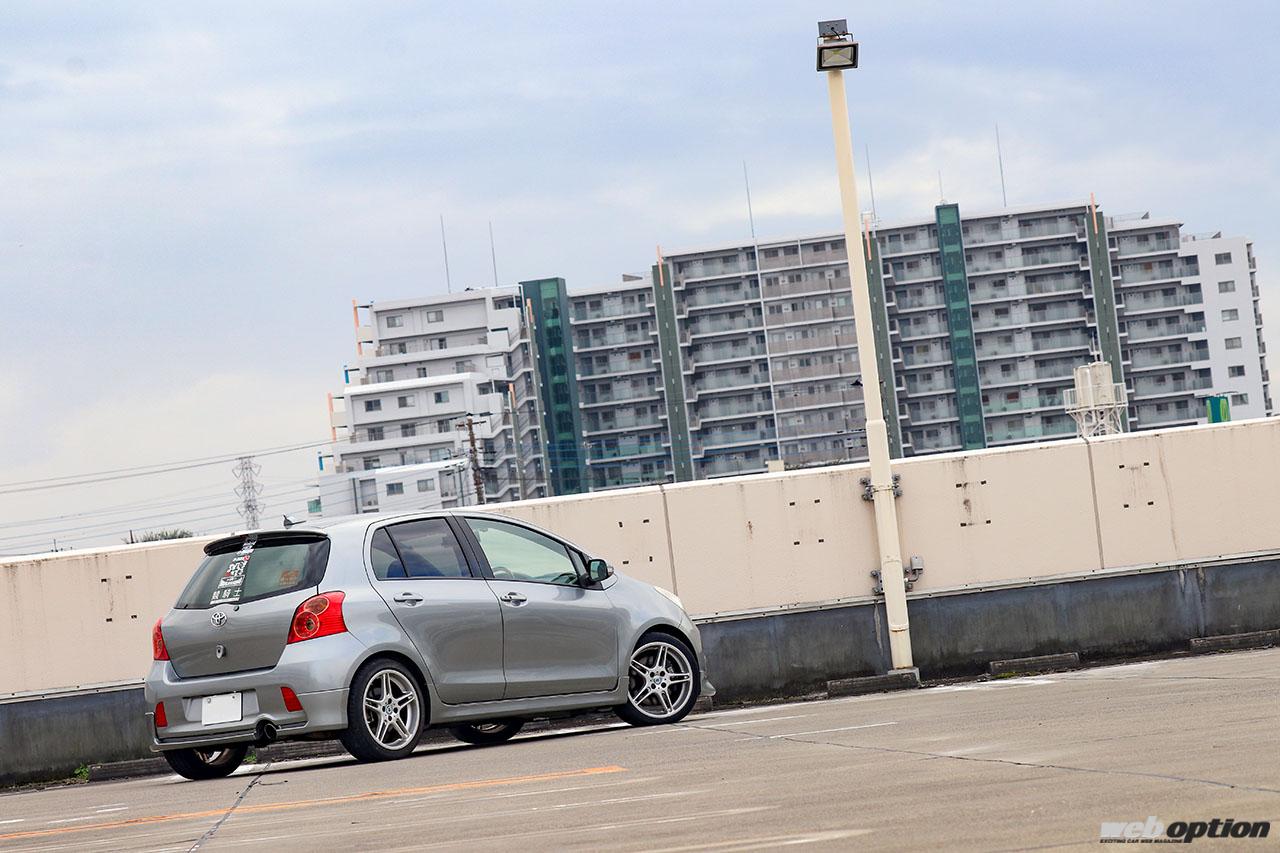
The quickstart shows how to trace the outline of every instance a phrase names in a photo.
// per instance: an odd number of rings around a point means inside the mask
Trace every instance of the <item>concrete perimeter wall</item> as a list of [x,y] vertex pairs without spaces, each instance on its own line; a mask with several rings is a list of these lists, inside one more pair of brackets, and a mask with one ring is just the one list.
[[[904,553],[923,557],[926,571],[908,597],[916,662],[926,676],[973,673],[995,659],[1073,651],[1093,659],[1185,649],[1189,638],[1280,627],[1280,420],[1248,422],[904,460],[895,465],[904,489],[899,505]],[[676,591],[701,625],[711,676],[727,702],[819,691],[828,679],[883,671],[888,665],[882,603],[871,593],[870,570],[875,564],[871,505],[860,498],[865,466],[846,466],[487,507],[561,532],[623,571]],[[67,775],[81,764],[146,755],[139,682],[150,663],[150,626],[176,599],[207,539],[0,560],[0,784]]]
[[[926,570],[911,594],[912,599],[1135,571],[1280,549],[1280,418],[907,459],[895,464],[904,491],[899,504],[903,553],[923,557]],[[873,602],[869,571],[876,566],[871,504],[861,499],[862,464],[486,506],[558,531],[627,573],[676,591],[695,618],[719,619],[775,610]],[[207,538],[0,560],[0,696],[139,680],[148,668],[151,626],[171,605],[196,564]],[[923,612],[912,633],[932,630]]]

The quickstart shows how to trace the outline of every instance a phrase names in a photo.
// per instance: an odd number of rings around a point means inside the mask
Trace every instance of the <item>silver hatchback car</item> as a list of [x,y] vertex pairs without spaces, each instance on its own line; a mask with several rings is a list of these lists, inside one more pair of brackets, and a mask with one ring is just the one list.
[[506,518],[461,510],[386,517],[373,516],[243,533],[213,542],[174,607],[153,629],[153,665],[144,687],[154,744],[178,773],[193,780],[223,777],[239,767],[251,745],[296,738],[337,738],[354,757],[370,762],[409,755],[427,727],[446,727],[462,741],[488,744],[510,739],[528,720],[610,708],[632,725],[672,723],[686,716],[699,696],[714,692],[704,677],[700,635],[675,594],[614,572],[606,562],[534,526]]

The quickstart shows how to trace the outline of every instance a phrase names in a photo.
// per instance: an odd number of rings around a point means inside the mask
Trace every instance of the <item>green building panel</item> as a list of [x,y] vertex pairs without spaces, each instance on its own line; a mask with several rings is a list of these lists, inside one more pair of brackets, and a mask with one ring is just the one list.
[[957,204],[943,204],[935,208],[941,266],[947,310],[962,447],[966,450],[986,447],[986,438],[968,288],[960,213]]
[[679,336],[672,283],[672,268],[663,263],[652,268],[652,288],[658,331],[661,368],[674,478],[677,482],[692,481],[694,477],[683,377],[681,368]]
[[[1114,283],[1112,277],[1110,252],[1105,219],[1092,203],[1085,215],[1087,239],[1098,341],[1102,357],[1109,362],[1114,383],[1124,383]],[[1128,430],[1128,412],[1122,409],[1121,416],[1123,429]]]
[[870,296],[883,415],[887,428],[891,456],[898,459],[903,455],[901,425],[899,417],[886,299],[886,292],[882,272],[882,264],[876,240],[872,239],[863,242],[867,248],[866,267]]
[[576,494],[586,490],[584,461],[582,455],[583,436],[569,322],[570,312],[565,281],[561,277],[520,282],[522,297],[531,308],[533,319],[532,337],[535,351],[547,461],[547,480],[552,495]]

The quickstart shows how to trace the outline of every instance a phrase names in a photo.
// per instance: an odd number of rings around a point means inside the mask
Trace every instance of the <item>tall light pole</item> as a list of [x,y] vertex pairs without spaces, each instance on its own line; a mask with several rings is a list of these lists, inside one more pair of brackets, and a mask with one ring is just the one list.
[[846,20],[820,21],[816,68],[827,76],[847,254],[851,283],[857,345],[866,420],[866,440],[871,472],[870,487],[874,508],[881,585],[883,589],[889,633],[891,662],[894,671],[913,668],[908,614],[887,429],[883,414],[864,248],[862,242],[853,151],[843,70],[857,67],[858,43],[849,36]]

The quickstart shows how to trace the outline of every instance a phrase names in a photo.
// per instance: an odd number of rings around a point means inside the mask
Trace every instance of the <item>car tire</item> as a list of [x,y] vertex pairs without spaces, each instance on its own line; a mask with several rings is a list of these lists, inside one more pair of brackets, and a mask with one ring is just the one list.
[[189,780],[208,780],[226,777],[240,767],[248,753],[248,744],[243,744],[209,749],[200,749],[190,748],[164,751],[163,756],[174,771]]
[[683,719],[691,710],[700,693],[701,675],[697,658],[692,649],[683,639],[665,632],[650,632],[639,640],[628,661],[628,701],[614,709],[617,716],[634,726],[671,724]]
[[471,723],[450,727],[449,731],[455,738],[466,743],[478,745],[491,745],[506,742],[516,735],[524,727],[524,722],[520,720],[499,720]]
[[357,672],[350,687],[347,708],[347,727],[338,736],[344,748],[358,760],[367,762],[392,760],[408,756],[420,741],[425,724],[427,708],[425,691],[416,677],[403,663],[380,657],[365,663]]

